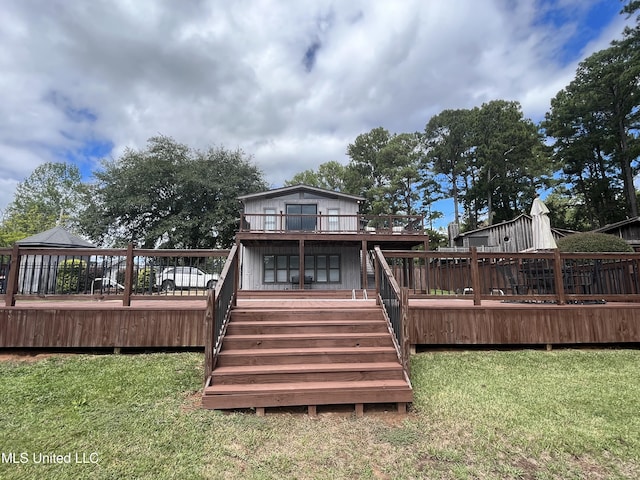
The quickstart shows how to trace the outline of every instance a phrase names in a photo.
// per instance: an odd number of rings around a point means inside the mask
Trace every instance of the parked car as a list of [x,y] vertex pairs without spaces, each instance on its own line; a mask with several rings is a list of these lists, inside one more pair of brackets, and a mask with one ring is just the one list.
[[211,289],[215,287],[218,278],[218,274],[208,274],[195,267],[173,267],[165,268],[160,274],[156,276],[156,284],[159,289],[163,291],[172,291],[176,289],[203,288]]
[[125,287],[114,279],[110,277],[103,277],[94,279],[91,284],[91,294],[98,292],[105,292],[114,291],[117,293],[124,291]]

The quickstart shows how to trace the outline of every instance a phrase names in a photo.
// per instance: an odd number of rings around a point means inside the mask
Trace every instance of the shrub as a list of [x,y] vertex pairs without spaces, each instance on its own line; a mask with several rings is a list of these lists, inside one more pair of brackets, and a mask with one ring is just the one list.
[[620,238],[612,235],[600,233],[586,232],[588,233],[581,233],[573,234],[558,240],[557,245],[560,251],[567,252],[633,252],[633,249],[627,242]]
[[151,267],[148,267],[138,270],[136,284],[135,288],[137,292],[145,292],[150,291],[155,283],[155,272]]
[[58,271],[56,279],[56,293],[75,293],[84,292],[85,288],[86,272],[87,265],[85,261],[80,259],[71,259],[62,261],[58,265]]

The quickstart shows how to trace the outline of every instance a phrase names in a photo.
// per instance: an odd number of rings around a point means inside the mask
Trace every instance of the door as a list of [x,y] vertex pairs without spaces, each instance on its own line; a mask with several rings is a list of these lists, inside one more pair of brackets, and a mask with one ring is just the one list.
[[312,231],[316,229],[317,211],[317,204],[290,204],[286,206],[287,219],[286,224],[286,230],[308,231]]

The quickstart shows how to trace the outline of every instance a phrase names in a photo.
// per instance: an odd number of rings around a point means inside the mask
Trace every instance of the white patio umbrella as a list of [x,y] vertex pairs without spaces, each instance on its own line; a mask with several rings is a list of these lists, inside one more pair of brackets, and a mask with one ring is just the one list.
[[533,244],[532,246],[534,250],[555,249],[557,246],[551,230],[550,221],[548,216],[549,210],[542,200],[538,196],[534,200],[531,211],[532,223]]

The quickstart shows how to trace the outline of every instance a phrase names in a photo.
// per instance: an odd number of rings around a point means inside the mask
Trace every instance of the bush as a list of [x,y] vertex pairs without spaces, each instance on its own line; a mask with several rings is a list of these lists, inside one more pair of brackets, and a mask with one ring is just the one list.
[[58,271],[56,279],[56,292],[60,294],[69,293],[77,293],[84,292],[85,288],[86,272],[87,265],[85,261],[80,259],[72,259],[70,260],[64,260],[58,264]]
[[581,233],[573,234],[558,240],[557,243],[558,249],[563,252],[634,252],[633,248],[624,240],[618,237],[608,234],[587,232],[589,233]]
[[148,267],[138,270],[136,283],[135,287],[136,291],[141,293],[150,291],[155,283],[155,272],[151,267]]

